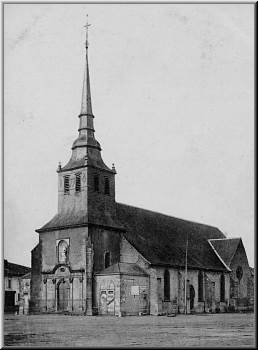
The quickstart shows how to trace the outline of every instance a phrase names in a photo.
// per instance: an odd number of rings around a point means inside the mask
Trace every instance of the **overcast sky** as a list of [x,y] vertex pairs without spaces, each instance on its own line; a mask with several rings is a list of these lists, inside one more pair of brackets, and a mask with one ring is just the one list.
[[89,53],[92,99],[96,137],[102,147],[103,160],[109,167],[114,161],[116,168],[116,201],[219,227],[229,237],[242,237],[250,264],[254,263],[254,35],[254,5],[245,4],[26,4],[4,4],[4,240],[4,256],[12,262],[30,265],[30,251],[38,243],[38,234],[34,231],[51,219],[57,213],[57,165],[60,160],[63,166],[70,159],[72,142],[77,138],[84,66],[85,20],[88,12],[91,25],[89,36]]

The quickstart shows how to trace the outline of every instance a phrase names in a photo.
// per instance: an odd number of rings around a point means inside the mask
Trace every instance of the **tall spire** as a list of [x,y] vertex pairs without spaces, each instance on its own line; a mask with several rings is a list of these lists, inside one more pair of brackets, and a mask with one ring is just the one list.
[[85,26],[86,30],[86,40],[85,44],[86,52],[85,69],[83,83],[82,93],[81,110],[79,116],[79,130],[78,128],[79,135],[75,140],[72,145],[72,154],[70,159],[67,164],[63,168],[60,164],[57,171],[60,172],[83,167],[93,167],[101,169],[109,172],[115,174],[115,167],[110,168],[106,166],[102,159],[101,154],[101,147],[99,142],[95,138],[94,132],[95,134],[93,119],[94,121],[94,116],[92,112],[91,94],[90,87],[89,67],[88,58],[88,49],[89,45],[88,38],[88,30],[90,25],[88,22],[88,14],[87,16],[87,21]]
[[[79,115],[80,120],[79,125],[79,134],[78,138],[74,142],[72,148],[73,149],[80,147],[88,148],[93,148],[101,150],[100,144],[97,141],[94,136],[94,131],[93,119],[94,117],[92,111],[91,95],[90,86],[89,70],[88,57],[88,48],[89,44],[88,39],[88,29],[90,25],[87,17],[87,22],[85,26],[86,30],[86,40],[85,44],[86,50],[86,55],[85,70],[84,74],[82,94],[81,111]],[[81,152],[78,153],[81,155]]]
[[84,77],[83,84],[82,95],[81,110],[81,114],[88,114],[92,115],[92,107],[91,100],[90,83],[89,70],[88,61],[88,48],[89,44],[88,39],[88,29],[91,24],[88,23],[88,14],[87,17],[87,21],[85,26],[86,30],[86,40],[85,44],[86,50],[86,60]]

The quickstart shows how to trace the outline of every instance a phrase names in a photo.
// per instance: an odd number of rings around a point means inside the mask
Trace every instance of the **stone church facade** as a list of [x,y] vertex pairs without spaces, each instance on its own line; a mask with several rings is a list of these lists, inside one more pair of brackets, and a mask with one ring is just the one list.
[[247,307],[250,303],[250,270],[244,247],[241,239],[230,240],[217,228],[118,203],[115,199],[115,181],[116,171],[114,166],[108,167],[102,160],[100,143],[95,139],[94,118],[92,109],[88,57],[88,43],[86,39],[86,60],[78,135],[72,146],[71,158],[65,166],[58,165],[58,210],[56,215],[42,227],[36,231],[39,235],[39,242],[32,252],[31,290],[30,311],[44,313],[57,312],[90,315],[133,315],[194,312],[224,312],[230,307]]

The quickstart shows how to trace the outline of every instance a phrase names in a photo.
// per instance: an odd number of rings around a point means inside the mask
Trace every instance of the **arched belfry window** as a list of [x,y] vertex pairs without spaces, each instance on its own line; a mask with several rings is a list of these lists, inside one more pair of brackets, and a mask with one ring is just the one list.
[[169,301],[170,299],[170,274],[168,270],[165,270],[164,275],[164,299],[165,301]]
[[223,273],[220,278],[220,301],[223,302],[225,301],[225,277]]
[[199,271],[198,276],[198,301],[201,302],[203,301],[203,275],[202,271]]
[[105,268],[109,267],[111,263],[111,259],[110,252],[108,251],[106,251],[104,255],[104,266]]
[[65,240],[61,240],[58,244],[58,262],[61,263],[67,263],[68,261],[68,244]]

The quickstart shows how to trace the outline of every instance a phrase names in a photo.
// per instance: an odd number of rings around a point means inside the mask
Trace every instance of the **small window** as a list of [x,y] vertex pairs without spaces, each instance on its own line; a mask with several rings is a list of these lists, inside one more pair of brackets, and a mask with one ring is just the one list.
[[8,279],[8,288],[11,289],[11,279]]
[[203,302],[203,275],[202,271],[199,271],[198,276],[198,300],[199,302]]
[[239,281],[242,279],[243,274],[243,270],[241,266],[238,266],[236,270],[236,276]]
[[220,280],[220,301],[223,302],[225,301],[225,277],[222,273]]
[[170,274],[168,270],[165,270],[164,275],[164,299],[165,301],[169,301],[170,299]]
[[106,268],[110,266],[111,261],[110,257],[110,253],[108,250],[106,253],[105,251],[104,258],[104,267]]
[[104,193],[106,195],[110,195],[110,189],[109,180],[106,176],[105,178]]
[[81,190],[81,173],[78,173],[74,176],[76,176],[75,191],[77,192],[80,192]]
[[96,175],[94,177],[94,190],[95,192],[99,192],[99,177],[100,176]]
[[18,293],[17,298],[18,296],[18,301],[20,301],[20,293]]
[[65,176],[64,177],[64,192],[65,194],[69,194],[70,192],[70,185],[69,176],[67,175]]

